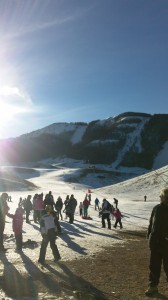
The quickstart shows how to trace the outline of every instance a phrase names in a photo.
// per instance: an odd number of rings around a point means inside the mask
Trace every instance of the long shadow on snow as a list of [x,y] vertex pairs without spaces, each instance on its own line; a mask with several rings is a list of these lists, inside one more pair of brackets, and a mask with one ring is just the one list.
[[61,238],[67,245],[65,247],[69,248],[76,252],[80,254],[85,255],[87,254],[85,250],[87,249],[82,247],[72,240],[73,239],[69,236],[69,232],[68,234],[63,234],[58,237]]
[[37,290],[35,285],[32,279],[29,277],[22,276],[22,274],[14,267],[12,263],[9,262],[5,255],[6,254],[1,254],[0,257],[1,260],[4,265],[4,270],[3,274],[0,279],[0,286],[7,296],[17,299],[21,299],[23,297],[29,297],[31,296],[36,297],[37,295]]
[[63,232],[70,235],[72,234],[74,236],[84,238],[84,237],[81,231],[80,232],[78,228],[76,228],[76,223],[74,224],[65,223],[61,223],[61,228],[65,229],[64,230]]
[[[95,228],[97,228],[97,226],[93,224],[90,223],[89,220],[83,221],[75,220],[75,224],[76,226],[76,222],[89,226]],[[96,222],[100,224],[101,224],[100,221],[93,221]]]
[[[98,235],[102,236],[116,239],[120,240],[122,239],[117,236],[113,236],[110,234],[103,233],[101,232],[97,232],[90,229],[82,226],[83,225],[78,224],[74,224],[82,230],[82,231],[90,233],[90,235],[94,235],[92,234],[97,235]],[[113,231],[109,231],[110,233]],[[86,233],[83,234],[86,235]]]
[[127,218],[130,218],[127,216],[130,216],[144,220],[148,220],[148,218],[145,218],[131,214],[123,212],[123,216]]
[[[34,285],[37,290],[37,288],[34,282],[36,280],[40,280],[43,285],[50,290],[51,293],[57,293],[61,291],[60,287],[57,281],[53,279],[50,275],[51,274],[46,274],[39,269],[23,252],[20,254],[25,267],[30,276],[29,288],[32,287],[33,289]],[[57,275],[60,277],[60,273],[58,271]]]
[[40,231],[40,227],[37,226],[37,225],[30,223],[31,226],[36,230]]

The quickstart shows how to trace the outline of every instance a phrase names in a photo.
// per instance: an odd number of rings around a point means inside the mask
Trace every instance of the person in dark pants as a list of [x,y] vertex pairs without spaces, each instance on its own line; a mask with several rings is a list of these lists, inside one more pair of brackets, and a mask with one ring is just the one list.
[[29,217],[30,213],[33,208],[32,202],[31,201],[31,197],[33,196],[29,195],[28,195],[25,201],[24,205],[24,209],[26,213],[26,223],[30,223]]
[[116,210],[118,207],[118,199],[114,198],[113,197],[115,206]]
[[63,219],[62,214],[63,202],[61,197],[59,196],[55,204],[55,210],[57,211],[58,219],[59,221],[59,215],[62,221]]
[[52,209],[54,209],[55,204],[53,194],[52,196],[52,191],[49,191],[48,195],[47,193],[44,200],[44,208],[48,205],[52,206]]
[[120,227],[121,230],[123,227],[121,220],[122,216],[122,215],[119,209],[117,207],[117,209],[113,211],[113,215],[114,215],[116,219],[115,223],[113,227],[116,228],[118,223],[119,223]]
[[73,224],[74,220],[74,215],[77,204],[77,200],[75,199],[73,193],[70,197],[70,198],[65,208],[66,212],[66,214],[69,218],[69,223],[72,224]]
[[109,203],[106,199],[103,199],[102,209],[100,213],[100,214],[102,217],[102,228],[105,228],[106,226],[105,221],[107,218],[108,228],[109,229],[111,229],[110,212],[111,214]]
[[6,193],[2,193],[2,195],[0,197],[0,251],[5,251],[5,249],[3,243],[3,237],[5,226],[5,218],[7,213],[9,209],[8,204],[7,206],[8,194]]
[[98,209],[99,211],[99,204],[100,202],[98,198],[96,196],[95,203],[95,210],[97,210]]
[[160,278],[162,262],[164,269],[168,282],[168,188],[161,190],[160,195],[160,204],[156,205],[153,209],[151,215],[148,229],[147,238],[149,238],[150,255],[149,274],[149,283],[148,288],[145,292],[146,296],[152,296],[158,292],[158,286]]
[[[39,258],[38,262],[42,264],[46,263],[45,262],[46,251],[47,249],[48,243],[50,243],[50,247],[51,247],[54,258],[55,263],[56,262],[61,259],[61,257],[56,244],[56,226],[54,217],[48,212],[45,210],[44,209],[43,214],[40,220],[40,228],[42,236],[43,237],[41,246],[40,251]],[[47,207],[46,208],[47,210]]]

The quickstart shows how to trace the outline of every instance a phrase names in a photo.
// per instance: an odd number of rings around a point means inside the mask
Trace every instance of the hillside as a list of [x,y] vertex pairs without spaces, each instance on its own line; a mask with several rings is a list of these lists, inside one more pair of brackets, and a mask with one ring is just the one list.
[[168,114],[160,114],[151,115],[143,113],[128,112],[115,117],[111,117],[104,120],[96,120],[89,123],[75,122],[77,123],[55,123],[44,128],[23,135],[14,139],[0,140],[1,158],[0,164],[12,164],[36,161],[49,158],[67,157],[82,160],[91,164],[105,164],[110,165],[113,170],[117,170],[121,167],[137,167],[151,170],[168,164],[168,157],[157,162],[157,167],[155,164],[155,159],[166,146],[168,141]]

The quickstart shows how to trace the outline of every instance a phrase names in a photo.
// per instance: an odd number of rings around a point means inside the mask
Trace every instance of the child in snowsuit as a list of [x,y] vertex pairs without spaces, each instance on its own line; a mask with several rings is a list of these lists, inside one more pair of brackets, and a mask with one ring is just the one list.
[[122,215],[119,209],[116,209],[113,213],[114,217],[115,215],[116,220],[115,225],[112,227],[116,228],[118,223],[119,223],[120,227],[121,230],[123,228],[121,220],[122,216]]
[[16,245],[16,251],[22,251],[22,239],[23,241],[22,235],[23,219],[24,209],[20,207],[19,206],[16,210],[15,214],[13,214],[7,213],[7,216],[13,219],[12,225],[14,234],[15,235]]
[[45,262],[45,257],[48,244],[50,241],[50,247],[51,247],[54,258],[54,261],[57,262],[61,257],[56,244],[56,225],[55,218],[46,210],[49,208],[45,208],[47,209],[43,211],[43,214],[40,220],[40,229],[42,237],[43,237],[41,246],[39,258],[38,262],[42,264],[46,263]]

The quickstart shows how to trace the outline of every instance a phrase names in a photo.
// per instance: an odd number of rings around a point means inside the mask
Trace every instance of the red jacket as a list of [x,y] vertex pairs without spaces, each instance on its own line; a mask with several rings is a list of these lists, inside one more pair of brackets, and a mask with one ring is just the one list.
[[114,211],[113,214],[114,215],[116,219],[121,219],[122,217],[122,213],[121,215],[120,209],[119,211],[118,209]]

